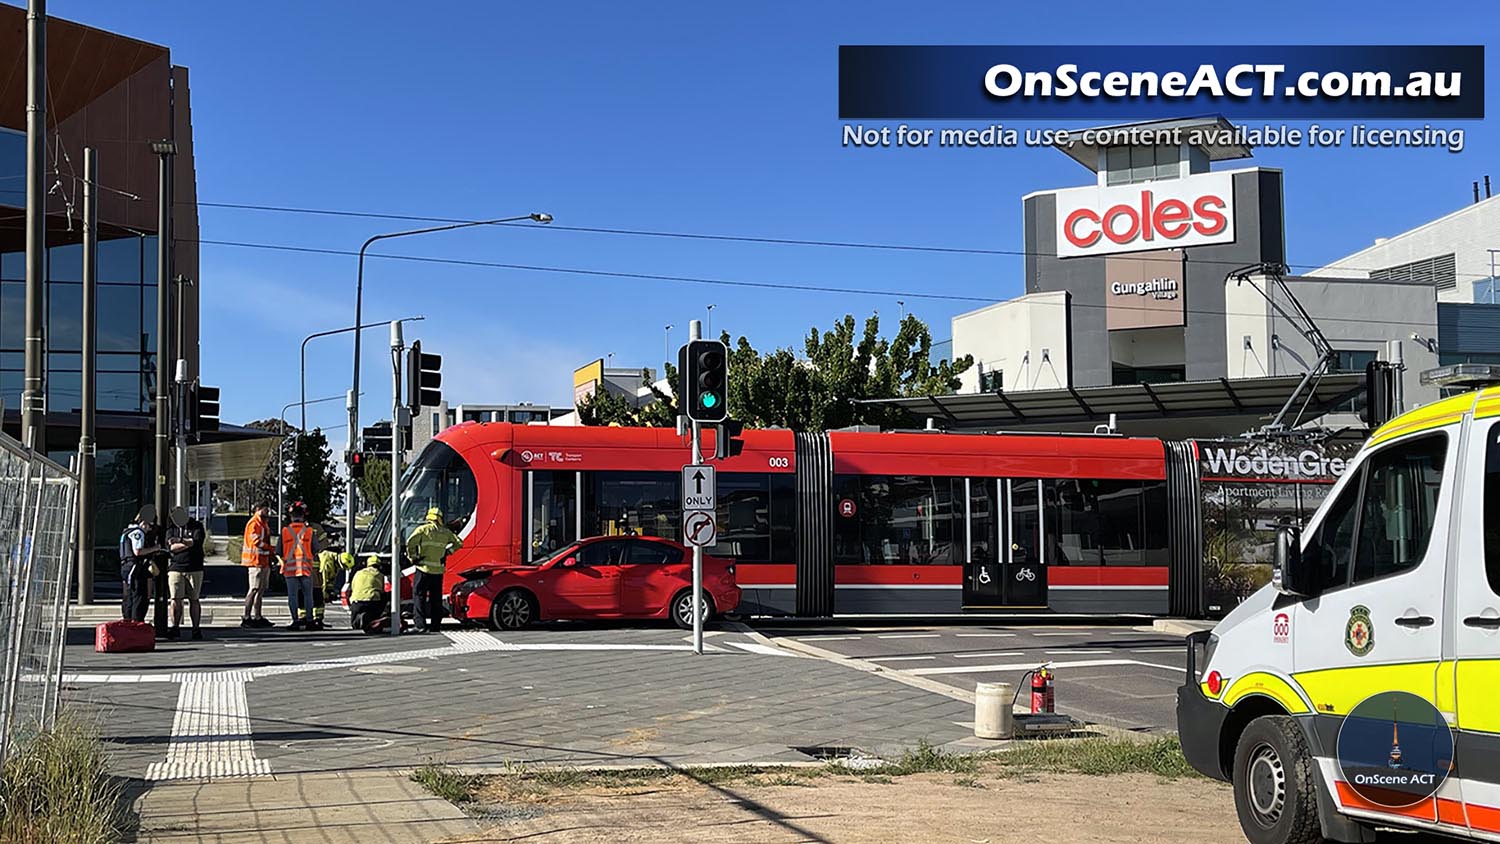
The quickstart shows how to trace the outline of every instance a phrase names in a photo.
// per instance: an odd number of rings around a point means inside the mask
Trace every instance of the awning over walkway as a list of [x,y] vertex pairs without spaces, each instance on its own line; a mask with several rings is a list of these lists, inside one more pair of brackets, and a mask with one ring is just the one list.
[[265,431],[226,425],[221,431],[205,436],[220,437],[223,441],[203,443],[187,446],[187,479],[192,482],[209,481],[257,480],[263,477],[268,466],[272,466],[274,454],[281,443],[281,437]]
[[[1268,422],[1292,394],[1301,379],[1301,375],[1230,380],[1226,378],[1202,381],[967,394],[867,400],[863,403],[891,405],[905,410],[919,427],[930,417],[939,428],[954,430],[1031,429],[1074,430],[1107,422],[1112,413],[1121,422],[1137,420],[1201,420],[1222,419],[1230,429],[1248,422]],[[1337,373],[1318,379],[1301,417],[1303,422],[1323,416],[1364,388],[1364,376],[1360,373]]]

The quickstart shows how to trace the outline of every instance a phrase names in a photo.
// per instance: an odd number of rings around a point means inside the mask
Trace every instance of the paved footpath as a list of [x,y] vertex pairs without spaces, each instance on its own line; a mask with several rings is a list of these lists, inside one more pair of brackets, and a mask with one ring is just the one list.
[[[972,707],[958,696],[782,649],[739,625],[712,630],[705,655],[692,655],[686,635],[674,628],[575,624],[503,634],[452,629],[428,636],[367,637],[353,631],[290,632],[212,629],[208,641],[165,643],[153,654],[94,655],[87,629],[71,634],[65,695],[71,703],[97,714],[116,772],[142,782],[140,841],[371,841],[361,826],[387,826],[396,840],[417,841],[452,836],[463,817],[424,800],[403,774],[424,761],[442,762],[482,770],[520,763],[558,765],[660,765],[807,762],[824,748],[852,748],[891,757],[923,741],[961,751],[993,746],[971,738]],[[348,807],[366,794],[383,795],[361,820]],[[303,829],[293,821],[299,806],[305,815]]]

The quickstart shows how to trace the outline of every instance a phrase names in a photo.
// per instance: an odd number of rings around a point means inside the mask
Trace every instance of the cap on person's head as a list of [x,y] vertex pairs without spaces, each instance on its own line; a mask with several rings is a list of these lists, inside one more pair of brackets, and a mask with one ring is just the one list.
[[157,517],[157,513],[153,504],[145,504],[139,510],[137,516],[137,521],[143,523],[154,523]]
[[439,507],[431,507],[426,514],[426,520],[430,522],[441,522],[442,518],[442,513]]
[[174,526],[181,527],[186,525],[188,521],[188,514],[185,508],[180,505],[175,505],[169,509],[169,518]]

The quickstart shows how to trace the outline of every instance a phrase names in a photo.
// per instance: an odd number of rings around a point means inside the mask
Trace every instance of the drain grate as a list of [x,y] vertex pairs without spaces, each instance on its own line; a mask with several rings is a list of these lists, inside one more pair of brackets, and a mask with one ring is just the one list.
[[835,745],[814,745],[810,746],[794,746],[790,749],[816,760],[838,764],[854,770],[865,770],[879,768],[887,764],[885,760],[856,747]]

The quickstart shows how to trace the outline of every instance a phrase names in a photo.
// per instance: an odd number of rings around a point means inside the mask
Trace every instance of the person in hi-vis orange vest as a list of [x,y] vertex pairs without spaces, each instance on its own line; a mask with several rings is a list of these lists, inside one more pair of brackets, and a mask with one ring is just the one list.
[[[290,523],[282,529],[282,573],[286,581],[291,620],[288,629],[310,629],[313,624],[313,570],[320,550],[315,528],[307,522],[307,507],[300,501],[293,503],[289,509]],[[305,614],[298,611],[305,610]]]
[[247,572],[247,588],[244,606],[244,615],[240,626],[246,628],[263,628],[273,626],[262,614],[262,603],[265,591],[269,588],[271,567],[275,556],[271,530],[267,520],[267,506],[263,503],[257,503],[244,531],[241,561]]

